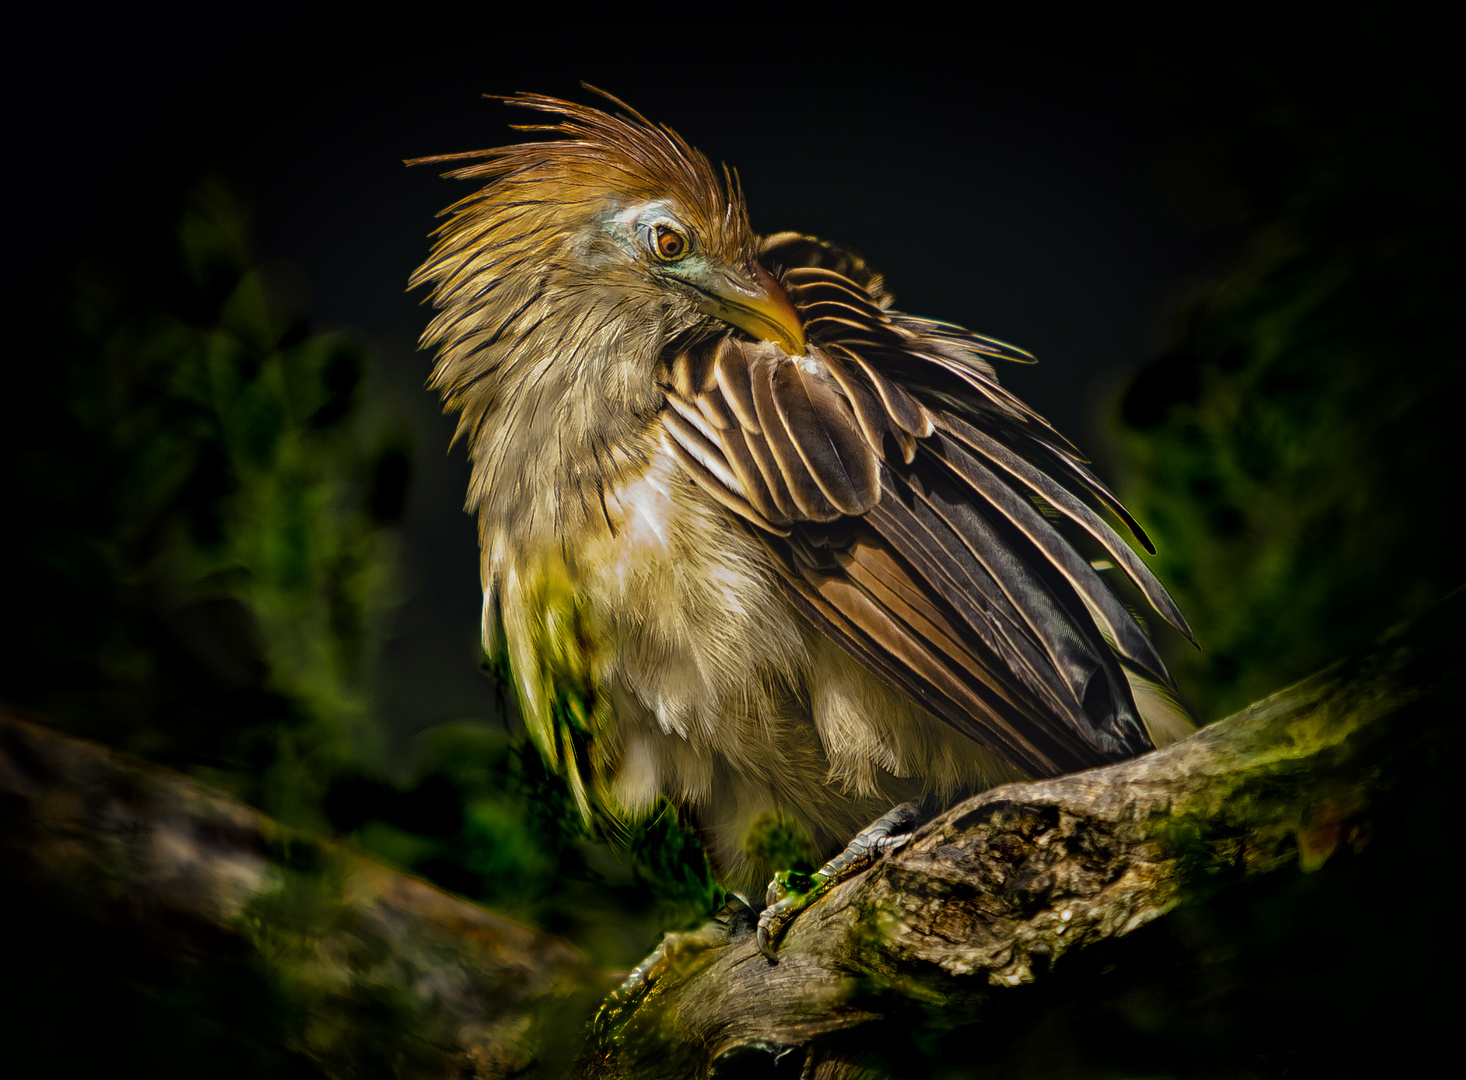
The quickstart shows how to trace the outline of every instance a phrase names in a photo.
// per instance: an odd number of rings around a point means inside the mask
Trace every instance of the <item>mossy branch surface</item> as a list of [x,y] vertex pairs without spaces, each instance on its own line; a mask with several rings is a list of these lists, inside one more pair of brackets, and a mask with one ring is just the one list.
[[1181,907],[1203,905],[1225,889],[1261,875],[1317,871],[1339,848],[1363,848],[1395,782],[1460,710],[1462,662],[1452,646],[1466,603],[1460,593],[1366,651],[1161,750],[1119,764],[1046,781],[1006,784],[967,800],[923,825],[909,845],[822,897],[792,924],[773,966],[761,957],[751,934],[675,936],[639,992],[603,1012],[587,1073],[598,1077],[749,1076],[761,1069],[793,1068],[791,1075],[840,1077],[905,1071],[880,1044],[903,1043],[893,1017],[954,1027],[977,1022],[1017,986],[1063,979],[1068,954],[1104,946],[1108,959],[1157,967],[1154,951],[1114,943]]
[[959,804],[925,824],[907,846],[820,898],[792,924],[772,965],[759,954],[753,935],[718,925],[671,937],[640,990],[604,1008],[587,1040],[578,1025],[610,983],[567,943],[500,917],[333,844],[285,829],[262,814],[168,771],[0,712],[0,847],[9,893],[35,896],[122,949],[163,962],[176,982],[221,965],[262,986],[272,1009],[226,1016],[318,1076],[505,1076],[579,1069],[595,1077],[802,1075],[832,1078],[904,1071],[888,1052],[894,1035],[987,1024],[1025,987],[1057,987],[1060,999],[1093,990],[1076,972],[1097,955],[1142,980],[1176,959],[1135,931],[1205,906],[1251,878],[1317,871],[1338,850],[1366,846],[1393,791],[1461,712],[1461,659],[1453,646],[1466,602],[1459,593],[1368,650],[1166,748],[1122,764],[1046,781],[1005,785]]

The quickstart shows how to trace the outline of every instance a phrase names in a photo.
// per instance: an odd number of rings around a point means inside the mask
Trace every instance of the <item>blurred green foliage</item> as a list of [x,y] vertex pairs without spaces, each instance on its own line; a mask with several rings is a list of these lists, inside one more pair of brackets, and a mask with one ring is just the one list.
[[[0,427],[7,467],[0,479],[12,526],[0,534],[6,549],[5,611],[24,630],[0,656],[0,699],[65,729],[182,770],[263,810],[305,836],[328,836],[504,913],[569,937],[606,969],[633,966],[664,930],[698,924],[723,901],[696,836],[669,808],[637,826],[587,827],[560,778],[547,773],[532,746],[489,720],[428,730],[411,747],[396,746],[374,706],[373,673],[402,595],[402,550],[397,531],[411,477],[413,448],[392,402],[373,392],[365,348],[346,333],[313,333],[306,321],[307,286],[298,268],[262,261],[252,248],[247,200],[217,178],[193,186],[165,221],[137,220],[120,241],[75,256],[68,281],[46,283],[17,327],[26,362],[12,366]],[[8,924],[27,927],[27,947],[9,952],[1,1016],[24,1021],[18,1060],[71,1042],[78,975],[85,1001],[119,1020],[106,1039],[71,1055],[78,1070],[109,1068],[115,1051],[152,1064],[156,1075],[195,1075],[218,1058],[228,1075],[313,1074],[313,1067],[281,1050],[282,1041],[351,1051],[362,1075],[393,1075],[418,1037],[411,1003],[384,984],[349,1031],[304,1030],[317,989],[303,942],[335,901],[329,859],[295,868],[244,929],[255,955],[211,955],[209,965],[183,970],[149,958],[145,941],[117,942],[106,927],[85,927],[51,901],[0,890]]]
[[1203,720],[1218,719],[1346,654],[1463,582],[1452,516],[1458,413],[1466,394],[1458,245],[1461,234],[1460,174],[1443,133],[1455,126],[1454,103],[1440,93],[1439,69],[1420,52],[1424,24],[1332,11],[1305,34],[1273,32],[1235,41],[1236,53],[1200,90],[1213,123],[1206,135],[1230,185],[1231,222],[1246,239],[1219,285],[1186,312],[1169,353],[1140,373],[1119,404],[1131,472],[1121,494],[1159,541],[1158,571],[1197,631],[1202,650],[1173,653],[1173,671]]
[[374,710],[372,673],[402,594],[398,522],[411,476],[412,448],[390,400],[373,397],[364,347],[346,334],[313,334],[305,320],[307,287],[298,269],[262,261],[252,249],[247,205],[227,183],[210,179],[189,191],[171,226],[140,227],[140,240],[81,259],[67,285],[44,295],[53,308],[27,320],[29,363],[16,370],[8,402],[5,499],[25,527],[10,531],[11,564],[29,569],[8,582],[7,610],[29,630],[3,658],[0,698],[30,708],[50,722],[189,772],[297,828],[342,838],[359,849],[507,914],[568,935],[608,967],[631,966],[649,949],[660,930],[696,924],[723,901],[695,835],[669,808],[640,825],[588,829],[559,778],[547,773],[530,746],[486,722],[427,731],[405,755]]
[[5,502],[25,525],[8,538],[27,574],[12,582],[9,607],[29,630],[5,658],[3,694],[78,732],[202,774],[290,824],[320,826],[319,805],[334,767],[344,760],[375,760],[383,751],[369,709],[371,663],[397,596],[394,520],[400,515],[407,477],[404,438],[388,424],[362,425],[354,415],[365,361],[360,345],[342,335],[310,335],[303,320],[296,275],[253,258],[240,199],[217,180],[192,190],[167,241],[92,256],[76,265],[71,286],[45,297],[55,309],[28,318],[30,360],[13,373]]
[[366,851],[508,915],[570,938],[605,967],[625,966],[641,959],[661,929],[686,929],[701,923],[724,901],[696,835],[669,806],[647,821],[631,824],[585,823],[562,778],[548,771],[532,744],[483,725],[439,726],[419,739],[417,779],[405,788],[363,773],[340,777],[324,804],[333,825]]

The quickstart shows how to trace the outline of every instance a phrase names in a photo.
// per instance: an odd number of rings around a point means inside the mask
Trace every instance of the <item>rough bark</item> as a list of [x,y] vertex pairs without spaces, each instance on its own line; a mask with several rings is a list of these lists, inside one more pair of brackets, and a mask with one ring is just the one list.
[[1384,799],[1405,766],[1425,752],[1433,732],[1460,720],[1461,664],[1457,643],[1463,603],[1459,593],[1406,630],[1390,636],[1364,655],[1340,663],[1179,742],[1131,761],[1046,781],[1003,785],[961,803],[925,824],[907,846],[819,899],[793,923],[772,966],[760,956],[751,933],[723,943],[707,933],[672,940],[638,992],[602,1014],[586,1073],[600,1078],[751,1074],[791,1058],[801,1065],[796,1075],[827,1078],[861,1075],[874,1042],[889,1037],[880,1023],[915,1002],[938,1008],[947,1024],[970,1021],[1006,990],[1049,977],[1064,956],[1128,935],[1189,901],[1203,902],[1215,882],[1231,884],[1291,866],[1315,871],[1342,845],[1362,847]]
[[[1400,775],[1461,712],[1460,594],[1373,648],[1171,746],[1133,761],[1049,781],[1004,785],[958,805],[925,824],[905,848],[820,898],[793,923],[772,966],[759,955],[752,934],[715,926],[672,938],[640,989],[602,1010],[577,1067],[595,1077],[736,1076],[781,1072],[827,1079],[863,1075],[893,1018],[935,1013],[952,1025],[986,1017],[1019,987],[1057,982],[1084,955],[1104,955],[1112,966],[1155,962],[1126,935],[1234,884],[1291,867],[1315,871],[1339,848],[1363,846]],[[573,948],[322,841],[290,834],[255,811],[164,770],[0,713],[0,856],[7,886],[58,899],[77,918],[141,942],[141,948],[197,964],[224,953],[290,976],[289,1001],[300,1018],[278,1038],[329,1075],[502,1076],[565,1065],[581,1033],[554,1025],[609,985]]]

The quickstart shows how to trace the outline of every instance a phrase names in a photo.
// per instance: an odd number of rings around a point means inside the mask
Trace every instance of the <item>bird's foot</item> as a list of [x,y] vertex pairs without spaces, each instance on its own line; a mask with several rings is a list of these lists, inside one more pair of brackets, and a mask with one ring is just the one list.
[[733,941],[754,930],[757,918],[756,910],[735,894],[729,894],[727,901],[711,920],[695,930],[684,932],[668,932],[649,956],[636,966],[616,990],[610,994],[597,1012],[595,1026],[598,1035],[608,1035],[616,1026],[620,1017],[631,1013],[653,990],[656,983],[665,972],[673,970],[684,976],[709,958],[709,950]]
[[911,839],[911,831],[926,813],[920,800],[913,800],[898,805],[855,836],[843,851],[813,873],[780,871],[768,885],[767,905],[757,919],[757,940],[760,951],[772,964],[777,962],[776,945],[798,913],[836,886],[866,870],[886,854],[903,846]]

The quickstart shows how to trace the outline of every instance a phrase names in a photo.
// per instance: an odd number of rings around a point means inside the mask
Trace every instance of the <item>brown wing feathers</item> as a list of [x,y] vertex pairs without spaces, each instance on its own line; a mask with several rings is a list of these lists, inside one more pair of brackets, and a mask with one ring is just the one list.
[[[997,384],[985,357],[1025,355],[965,331],[891,313],[878,278],[853,254],[792,233],[766,240],[761,258],[782,272],[782,284],[800,310],[811,347],[808,357],[790,358],[775,346],[726,336],[678,355],[668,372],[665,429],[672,452],[702,487],[758,529],[781,559],[791,600],[848,651],[962,731],[1039,776],[1100,764],[1149,747],[1117,655],[1153,678],[1169,681],[1147,636],[1086,560],[1036,507],[1039,498],[1098,542],[1166,620],[1191,637],[1171,598],[1114,530],[1035,459],[1090,493],[1144,536],[1053,428]],[[821,523],[863,517],[853,529],[830,530]]]

